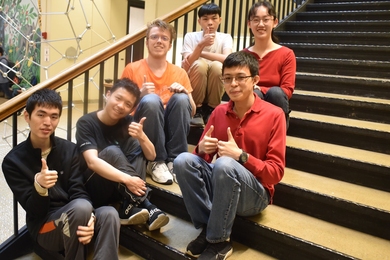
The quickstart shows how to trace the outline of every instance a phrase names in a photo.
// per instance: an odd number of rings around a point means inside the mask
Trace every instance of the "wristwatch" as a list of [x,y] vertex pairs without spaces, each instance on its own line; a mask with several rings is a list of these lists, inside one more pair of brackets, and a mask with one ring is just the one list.
[[245,164],[247,162],[248,158],[248,154],[244,151],[242,149],[242,152],[240,156],[239,157],[238,162],[242,164]]

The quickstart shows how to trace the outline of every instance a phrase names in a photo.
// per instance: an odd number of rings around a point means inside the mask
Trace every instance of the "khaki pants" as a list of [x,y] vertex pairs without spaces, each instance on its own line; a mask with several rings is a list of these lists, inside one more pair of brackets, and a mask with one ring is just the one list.
[[203,60],[196,60],[193,64],[188,73],[191,83],[193,90],[192,95],[196,105],[200,106],[205,103],[214,108],[221,103],[221,100],[224,93],[224,89],[223,84],[220,78],[222,73],[222,63],[217,61],[209,63]]

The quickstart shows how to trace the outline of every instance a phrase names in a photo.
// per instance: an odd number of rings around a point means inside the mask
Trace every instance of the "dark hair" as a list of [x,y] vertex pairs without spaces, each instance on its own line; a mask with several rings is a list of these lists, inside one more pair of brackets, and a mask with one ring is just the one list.
[[[274,6],[270,2],[266,1],[260,1],[253,4],[248,13],[247,20],[250,21],[252,20],[255,15],[256,17],[257,10],[260,6],[264,6],[268,11],[268,15],[272,16],[275,19],[277,19],[277,14]],[[279,43],[279,39],[274,35],[274,29],[272,29],[271,36],[273,42],[278,43]]]
[[138,86],[135,82],[128,78],[121,78],[123,79],[119,79],[115,82],[110,90],[111,94],[115,92],[116,90],[120,88],[124,88],[127,91],[132,94],[136,97],[136,101],[134,105],[134,107],[137,106],[140,100],[141,91],[140,90]]
[[200,18],[205,15],[219,14],[217,15],[221,16],[221,10],[219,6],[214,3],[209,3],[211,4],[206,4],[200,7],[200,9],[198,11],[198,18]]
[[162,31],[168,30],[170,34],[170,43],[172,43],[173,39],[176,39],[176,32],[174,27],[170,24],[162,20],[158,19],[148,23],[147,27],[146,36],[147,40],[149,38],[150,30],[154,27],[159,27],[157,28],[164,30]]
[[56,91],[49,89],[42,89],[34,92],[28,99],[26,105],[26,110],[30,116],[34,109],[38,106],[53,108],[58,108],[59,110],[59,116],[61,116],[62,112],[62,101],[61,97]]
[[224,73],[225,68],[241,67],[245,67],[249,68],[249,69],[251,76],[255,76],[259,74],[259,64],[257,60],[252,54],[242,51],[237,51],[239,52],[234,52],[228,55],[224,61],[223,63],[222,72],[222,76]]
[[3,55],[4,54],[4,50],[0,45],[0,54]]

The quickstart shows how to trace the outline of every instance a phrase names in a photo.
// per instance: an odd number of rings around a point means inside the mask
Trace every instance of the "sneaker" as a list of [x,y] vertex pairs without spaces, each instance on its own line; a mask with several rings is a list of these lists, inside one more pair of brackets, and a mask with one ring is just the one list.
[[190,121],[190,125],[199,127],[203,127],[205,124],[203,119],[203,115],[199,112],[196,112],[196,114],[194,116]]
[[126,200],[123,203],[122,207],[119,211],[118,214],[119,212],[120,223],[123,225],[130,225],[145,224],[149,218],[149,213],[147,209],[142,209],[135,206],[130,203]]
[[186,253],[194,257],[198,257],[199,255],[203,253],[209,244],[209,243],[206,239],[206,232],[207,228],[205,226],[202,231],[198,236],[197,238],[193,240],[188,244]]
[[168,169],[170,173],[171,173],[173,177],[173,181],[176,183],[178,183],[176,177],[176,175],[173,170],[173,162],[169,161],[167,164]]
[[232,253],[233,252],[233,248],[231,243],[227,241],[223,241],[225,242],[215,243],[209,243],[209,244],[204,252],[199,256],[198,260],[208,260],[212,259],[223,260],[227,259]]
[[169,218],[164,212],[159,209],[154,205],[151,206],[153,207],[149,207],[149,218],[146,224],[146,225],[150,232],[151,231],[158,229],[159,229],[164,226],[169,222]]
[[173,182],[173,178],[165,162],[160,161],[162,162],[150,162],[147,164],[147,168],[146,170],[148,174],[150,174],[152,179],[156,182],[162,184],[172,184]]

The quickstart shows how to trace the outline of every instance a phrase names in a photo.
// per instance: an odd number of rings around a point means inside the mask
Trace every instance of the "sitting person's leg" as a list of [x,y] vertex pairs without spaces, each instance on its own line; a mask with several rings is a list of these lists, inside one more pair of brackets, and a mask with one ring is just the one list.
[[50,215],[39,231],[37,238],[37,241],[39,245],[47,250],[58,252],[64,250],[65,252],[66,259],[85,259],[86,255],[86,248],[78,239],[77,232],[78,226],[86,226],[90,218],[93,211],[93,208],[90,202],[84,199],[75,199],[66,205]]
[[188,72],[188,75],[193,89],[192,96],[194,101],[197,108],[194,116],[191,120],[191,125],[199,126],[203,126],[205,124],[203,120],[203,110],[202,106],[205,100],[206,96],[206,92],[208,81],[208,74],[209,66],[207,62],[201,59],[195,61],[192,66]]
[[203,115],[204,123],[207,124],[208,119],[214,108],[220,104],[224,93],[225,92],[223,84],[221,80],[222,68],[222,62],[214,61],[209,64],[208,80],[207,85],[207,91],[202,110]]
[[282,89],[283,88],[277,87],[271,87],[267,92],[264,97],[264,100],[277,106],[281,108],[285,114],[286,120],[286,129],[288,129],[289,121],[289,112],[290,114],[289,105],[289,101],[287,96]]
[[168,156],[165,146],[166,139],[164,131],[164,107],[161,100],[159,96],[155,94],[148,94],[142,98],[138,106],[134,116],[135,121],[139,122],[140,118],[147,117],[143,125],[143,129],[145,133],[148,137],[150,141],[154,144],[156,152],[156,157],[154,162],[149,162],[147,165],[147,173],[150,174],[153,180],[158,183],[165,184],[173,184],[173,179],[172,175],[169,171],[167,166],[165,162]]

